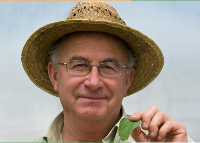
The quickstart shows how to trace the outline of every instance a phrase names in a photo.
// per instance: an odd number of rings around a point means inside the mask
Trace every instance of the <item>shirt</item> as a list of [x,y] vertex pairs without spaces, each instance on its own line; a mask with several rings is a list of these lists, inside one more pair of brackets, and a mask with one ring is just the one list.
[[[44,135],[44,136],[37,139],[32,142],[63,142],[62,135],[62,130],[64,123],[64,116],[62,111],[53,121],[50,125],[48,129]],[[118,133],[119,124],[121,120],[121,119],[126,118],[130,119],[130,115],[128,115],[126,114],[124,109],[122,105],[122,116],[120,120],[118,122],[111,130],[107,136],[103,139],[102,138],[102,142],[122,142]],[[133,138],[129,135],[129,138],[124,142],[135,142]],[[193,142],[195,141],[191,140],[188,136],[188,142]],[[143,130],[143,131],[146,135],[148,132],[149,131]]]

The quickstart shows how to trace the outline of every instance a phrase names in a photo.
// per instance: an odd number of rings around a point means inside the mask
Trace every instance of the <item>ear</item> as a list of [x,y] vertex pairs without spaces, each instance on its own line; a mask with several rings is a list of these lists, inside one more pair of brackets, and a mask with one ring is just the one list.
[[57,71],[56,66],[52,63],[54,62],[49,62],[48,65],[48,74],[52,84],[54,87],[54,89],[57,93],[58,91],[57,78]]
[[134,68],[130,68],[132,69],[129,69],[129,74],[128,72],[126,79],[127,77],[126,82],[126,88],[124,96],[126,95],[127,91],[131,85],[132,81],[133,80],[135,71]]

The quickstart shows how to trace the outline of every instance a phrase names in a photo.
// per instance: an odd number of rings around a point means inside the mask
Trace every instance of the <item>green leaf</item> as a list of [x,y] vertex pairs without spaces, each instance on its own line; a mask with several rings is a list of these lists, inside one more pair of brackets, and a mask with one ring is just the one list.
[[123,141],[127,140],[132,130],[133,130],[138,126],[140,125],[140,121],[135,121],[137,122],[131,121],[129,121],[131,120],[127,118],[123,118],[120,122],[118,132],[121,139]]

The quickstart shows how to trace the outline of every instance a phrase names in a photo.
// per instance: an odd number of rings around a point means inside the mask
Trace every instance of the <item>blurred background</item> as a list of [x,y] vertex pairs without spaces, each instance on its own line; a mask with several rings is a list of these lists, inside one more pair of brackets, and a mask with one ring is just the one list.
[[[186,126],[188,134],[194,141],[200,141],[199,133],[200,133],[200,80],[200,18],[200,1],[147,1],[117,2],[105,1],[116,9],[119,14],[126,23],[129,26],[140,31],[155,41],[161,49],[165,58],[165,64],[163,69],[159,76],[147,87],[141,91],[124,99],[123,104],[128,114],[132,114],[135,112],[145,110],[152,106],[156,106],[162,111]],[[26,41],[33,32],[42,26],[54,22],[66,19],[67,15],[77,2],[57,1],[0,1],[0,46],[1,50],[0,55],[0,89],[1,93],[0,98],[0,142],[30,142],[44,134],[54,117],[62,111],[59,98],[50,95],[35,86],[29,79],[23,69],[21,62],[21,51]]]

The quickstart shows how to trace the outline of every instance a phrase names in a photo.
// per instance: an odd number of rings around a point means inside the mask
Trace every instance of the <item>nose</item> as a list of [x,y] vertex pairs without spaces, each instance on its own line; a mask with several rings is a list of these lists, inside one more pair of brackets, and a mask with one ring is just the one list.
[[85,77],[87,78],[84,83],[84,84],[87,88],[88,87],[92,90],[96,90],[102,87],[102,83],[103,84],[100,78],[101,76],[98,69],[98,66],[92,66],[91,69],[90,73]]

